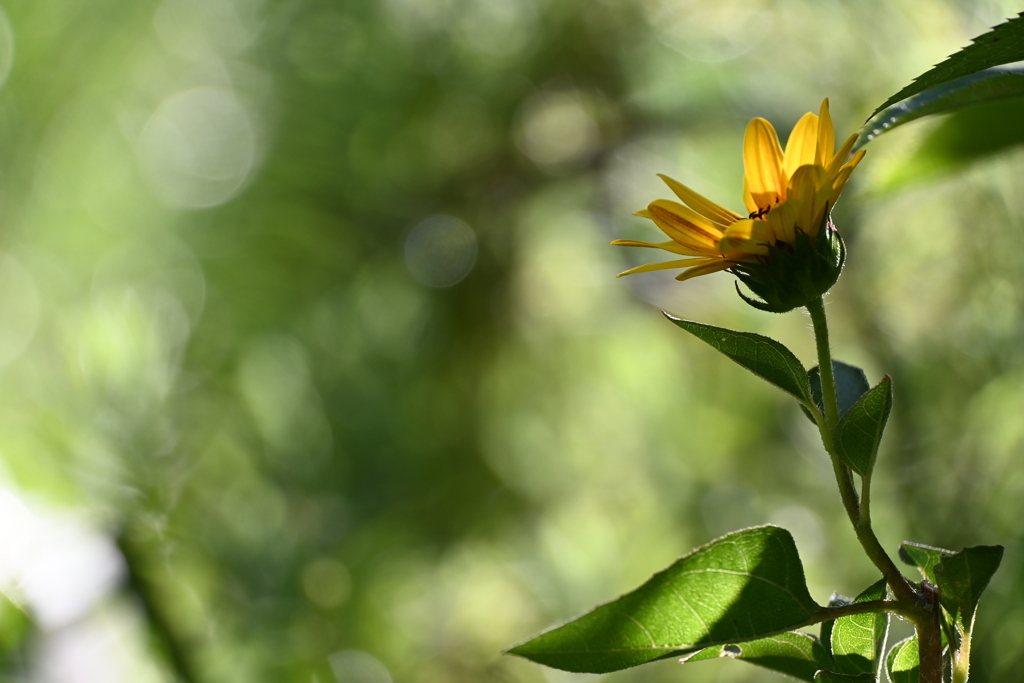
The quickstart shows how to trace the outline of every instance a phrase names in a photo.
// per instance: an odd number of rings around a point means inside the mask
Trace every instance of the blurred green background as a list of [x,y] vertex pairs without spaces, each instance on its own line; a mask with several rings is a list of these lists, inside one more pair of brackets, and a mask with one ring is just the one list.
[[[678,285],[668,272],[613,278],[651,254],[608,247],[611,238],[655,238],[652,225],[630,214],[669,192],[654,174],[667,173],[724,205],[741,209],[741,139],[748,119],[765,115],[782,133],[828,95],[841,140],[887,95],[1020,8],[1012,2],[912,0],[362,0],[35,0],[4,5],[0,23],[0,359],[0,668],[8,681],[398,683],[591,681],[499,655],[502,649],[633,587],[698,544],[740,527],[772,521],[795,533],[815,599],[854,594],[876,579],[848,529],[818,437],[793,402],[662,319],[658,310],[777,337],[813,365],[813,345],[803,314],[765,315],[741,303],[726,273]],[[848,267],[830,298],[835,354],[878,377],[894,375],[897,401],[873,496],[879,536],[893,551],[903,538],[946,547],[999,542],[1008,553],[980,610],[972,682],[1015,680],[1024,664],[1024,293],[1024,154],[1011,147],[977,160],[961,152],[932,165],[942,121],[916,123],[873,143],[834,215],[849,245]],[[671,660],[600,678],[607,681],[768,682],[779,677],[735,661],[680,665]],[[985,125],[960,130],[957,150],[984,149]]]

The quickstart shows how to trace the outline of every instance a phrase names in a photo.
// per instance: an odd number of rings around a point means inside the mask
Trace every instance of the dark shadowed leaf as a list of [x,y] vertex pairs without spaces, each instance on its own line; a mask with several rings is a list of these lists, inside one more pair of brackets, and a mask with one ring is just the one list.
[[[860,368],[840,361],[832,360],[833,372],[836,385],[838,409],[840,418],[846,413],[870,387],[864,371]],[[808,373],[812,396],[816,405],[823,410],[820,367],[816,365]]]
[[667,318],[680,327],[712,346],[744,367],[805,403],[810,401],[811,391],[806,371],[795,355],[780,343],[768,337],[752,333],[740,332],[680,319],[665,313]]
[[893,646],[886,659],[886,666],[891,683],[919,683],[919,659],[918,642],[916,635],[899,642]]
[[963,550],[950,556],[943,557],[941,562],[934,569],[942,605],[956,620],[964,631],[971,631],[974,617],[980,597],[1000,564],[1004,550],[1002,546],[974,546]]
[[865,476],[869,475],[874,465],[878,448],[892,405],[892,394],[891,377],[885,376],[878,385],[863,395],[851,409],[840,419],[835,431],[835,444],[838,456],[858,474]]
[[[878,670],[879,663],[883,655],[888,628],[888,614],[883,612],[846,616],[835,620],[830,631],[831,650],[835,663],[833,671],[846,674],[875,674]],[[885,599],[887,590],[885,581],[883,578],[858,595],[854,602],[864,602]]]
[[715,645],[759,639],[806,625],[822,610],[808,594],[800,558],[789,531],[773,526],[763,526],[732,533],[701,547],[655,575],[638,589],[513,648],[509,652],[552,667],[575,672],[605,673]]
[[765,638],[742,643],[711,647],[687,657],[683,661],[687,663],[722,657],[728,657],[738,659],[806,681],[813,682],[816,671],[832,666],[831,659],[816,636],[800,632],[788,632]]
[[988,68],[1024,60],[1024,13],[995,27],[990,31],[974,39],[971,44],[954,54],[938,65],[914,79],[914,81],[886,100],[874,111],[869,119],[891,105],[935,87]]

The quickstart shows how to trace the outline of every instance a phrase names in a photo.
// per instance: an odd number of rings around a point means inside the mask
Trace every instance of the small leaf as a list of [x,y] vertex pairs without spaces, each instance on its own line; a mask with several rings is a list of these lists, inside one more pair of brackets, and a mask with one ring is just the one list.
[[814,678],[815,683],[875,683],[876,679],[872,674],[859,674],[855,675],[841,674],[826,670],[822,670],[817,672]]
[[821,610],[808,593],[800,558],[790,533],[778,527],[762,526],[735,532],[718,539],[685,556],[635,590],[584,615],[513,648],[509,652],[552,667],[574,672],[606,673],[716,645],[755,640],[807,625]]
[[957,621],[963,631],[970,632],[979,599],[1001,562],[1004,550],[1002,546],[977,546],[964,549],[958,553],[943,557],[941,563],[934,567],[940,598],[942,605]]
[[713,347],[762,378],[794,396],[803,403],[809,402],[811,393],[808,378],[803,366],[793,353],[782,344],[768,337],[752,333],[740,332],[676,318],[666,313],[666,317],[671,321]]
[[[836,386],[838,411],[841,418],[870,387],[864,371],[860,368],[840,361],[832,360],[833,373]],[[814,402],[818,406],[819,410],[823,410],[823,403],[820,370],[820,366],[814,366],[808,373],[809,381]]]
[[687,663],[722,657],[729,657],[738,659],[806,681],[814,681],[815,671],[831,666],[832,663],[820,641],[812,635],[800,632],[787,632],[770,637],[742,643],[711,647],[684,658],[683,662]]
[[886,661],[886,666],[891,683],[919,683],[919,658],[918,641],[916,635],[896,643],[890,651]]
[[938,585],[934,569],[945,557],[956,555],[955,551],[909,542],[903,542],[900,547],[899,556],[906,564],[918,567],[922,577],[934,585]]
[[876,459],[879,445],[892,405],[892,392],[891,379],[887,374],[878,385],[863,395],[851,409],[840,420],[835,429],[835,444],[838,455],[849,467],[862,476],[870,475]]
[[873,112],[869,120],[881,111],[893,104],[929,89],[991,67],[1024,60],[1024,12],[1022,14],[995,27],[990,31],[974,39],[971,44],[954,54],[938,65],[914,79],[914,81],[886,100]]
[[900,126],[926,116],[949,113],[958,110],[1002,100],[1024,97],[1024,69],[1011,67],[989,69],[971,74],[920,93],[887,109],[871,119],[860,132],[854,151],[861,148],[884,133],[890,132]]
[[[833,670],[838,673],[851,674],[876,674],[884,651],[889,621],[887,612],[879,612],[847,616],[836,619],[830,631],[831,649],[835,663]],[[883,578],[857,596],[855,603],[885,599],[887,590],[886,583]]]

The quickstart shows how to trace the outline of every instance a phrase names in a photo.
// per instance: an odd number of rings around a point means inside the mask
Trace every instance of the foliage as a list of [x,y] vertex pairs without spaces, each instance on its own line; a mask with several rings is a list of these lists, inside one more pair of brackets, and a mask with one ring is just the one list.
[[[906,579],[876,538],[870,514],[870,489],[879,446],[894,400],[889,375],[871,389],[861,369],[833,360],[822,294],[835,279],[794,305],[805,305],[812,320],[819,363],[807,373],[792,351],[769,337],[668,317],[672,322],[794,398],[819,429],[823,445],[831,459],[842,501],[863,551],[884,576],[851,602],[837,597],[826,607],[815,606],[804,583],[802,566],[790,536],[776,527],[760,527],[730,534],[682,558],[636,590],[511,649],[510,653],[558,668],[580,672],[603,673],[689,652],[684,663],[724,657],[747,661],[806,681],[888,680],[892,683],[965,683],[969,677],[973,626],[979,598],[1002,561],[1003,546],[978,546],[955,552],[904,542],[900,557],[920,569],[924,580],[916,585]],[[1022,93],[1015,72],[976,74],[982,69],[1024,58],[1024,19],[1023,15],[994,29],[883,103],[872,116],[901,99],[916,96],[862,141],[869,142],[881,131],[926,115],[979,105]],[[758,119],[749,126],[745,145],[746,187],[781,167],[782,151],[757,141]],[[886,650],[890,611],[912,621],[917,632]],[[772,263],[784,280],[800,270],[802,261],[781,261],[769,251],[757,263]],[[775,209],[771,205],[723,227],[725,234]],[[793,305],[771,306],[742,296],[751,307],[782,313]],[[795,630],[823,621],[820,638]],[[749,285],[742,261],[729,270]],[[782,544],[781,553],[768,554],[768,538]],[[678,208],[679,220],[688,226],[687,214]],[[859,495],[853,483],[854,474],[862,480]],[[773,588],[754,590],[760,580]],[[688,191],[679,197],[690,204]]]

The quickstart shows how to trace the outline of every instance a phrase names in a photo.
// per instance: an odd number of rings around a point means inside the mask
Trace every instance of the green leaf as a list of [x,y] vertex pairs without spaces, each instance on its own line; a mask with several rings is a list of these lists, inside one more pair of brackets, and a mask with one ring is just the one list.
[[513,648],[509,652],[552,667],[575,672],[606,673],[712,646],[758,639],[798,628],[814,621],[822,609],[813,601],[806,586],[802,565],[791,535],[780,527],[762,526],[736,532],[719,538],[685,556],[635,590],[584,615]]
[[854,151],[861,148],[881,135],[907,123],[926,116],[949,113],[962,109],[998,101],[1024,97],[1024,69],[1012,67],[998,67],[974,73],[920,93],[887,109],[871,119],[861,130]]
[[788,632],[769,637],[739,644],[731,644],[707,648],[683,659],[687,663],[722,657],[729,657],[738,659],[806,681],[812,682],[817,671],[830,666],[832,662],[818,638],[802,632]]
[[1002,546],[976,546],[964,549],[958,553],[943,557],[941,563],[934,567],[941,604],[956,620],[963,631],[970,632],[979,599],[1001,562],[1004,550]]
[[956,555],[955,551],[909,542],[903,542],[900,547],[899,554],[900,558],[907,564],[918,568],[923,578],[937,586],[937,581],[934,569],[945,557]]
[[918,641],[916,635],[896,643],[890,651],[886,661],[887,670],[891,683],[919,683],[919,660]]
[[1011,147],[1024,143],[1024,120],[1020,98],[983,104],[955,112],[949,115],[932,130],[909,156],[882,176],[876,185],[879,192],[891,192],[918,181],[933,178],[956,171],[970,163],[998,153]]
[[[836,385],[839,416],[842,417],[870,387],[864,371],[860,368],[840,361],[832,360],[833,374]],[[812,397],[819,410],[823,410],[823,399],[820,374],[820,367],[816,365],[808,373],[808,377],[811,388]],[[805,408],[805,413],[813,422],[813,418]]]
[[752,333],[740,332],[676,318],[666,313],[666,317],[678,326],[689,332],[762,378],[805,403],[810,401],[811,392],[807,374],[803,366],[793,353],[782,344],[768,337]]
[[855,675],[841,674],[826,670],[822,670],[817,672],[813,680],[817,683],[875,683],[876,679],[872,674],[859,674]]
[[891,379],[887,374],[876,387],[863,394],[857,402],[840,420],[835,429],[835,444],[838,455],[849,467],[862,476],[870,475],[876,460],[879,445],[892,405],[892,390]]
[[1024,12],[973,40],[972,44],[957,52],[935,67],[914,79],[914,81],[886,100],[873,112],[869,120],[884,109],[895,103],[932,88],[991,67],[1024,60]]
[[[831,650],[835,663],[833,671],[846,674],[876,674],[884,651],[889,621],[887,613],[880,612],[847,616],[836,619],[830,631]],[[863,591],[853,602],[857,603],[885,599],[887,590],[886,583],[884,578]]]

